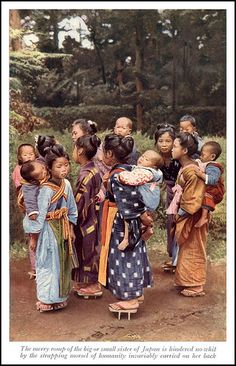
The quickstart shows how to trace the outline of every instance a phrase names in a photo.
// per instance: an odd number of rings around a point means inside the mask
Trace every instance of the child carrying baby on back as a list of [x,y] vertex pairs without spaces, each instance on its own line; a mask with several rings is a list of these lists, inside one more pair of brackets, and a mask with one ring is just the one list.
[[[136,165],[133,166],[131,171],[124,171],[119,174],[119,181],[125,185],[129,185],[138,186],[138,190],[142,197],[144,203],[147,209],[147,214],[152,217],[153,215],[159,204],[160,200],[160,189],[159,185],[163,180],[163,175],[160,169],[163,164],[163,159],[160,154],[152,150],[146,150],[139,158]],[[119,250],[125,250],[129,243],[128,240],[128,224],[129,223],[125,222],[125,233],[124,238],[118,246]],[[152,236],[153,232],[152,226],[142,226],[142,240],[148,240]]]

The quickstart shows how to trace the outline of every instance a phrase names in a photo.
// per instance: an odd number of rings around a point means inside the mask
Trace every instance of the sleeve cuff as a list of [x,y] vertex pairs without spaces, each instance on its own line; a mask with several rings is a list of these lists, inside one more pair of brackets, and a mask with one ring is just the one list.
[[209,181],[208,176],[208,175],[206,173],[205,184],[208,184],[208,179]]
[[39,211],[33,211],[28,214],[29,217],[35,214],[38,215],[39,213]]
[[182,217],[186,217],[191,216],[189,213],[181,208],[179,208],[178,213],[178,215]]

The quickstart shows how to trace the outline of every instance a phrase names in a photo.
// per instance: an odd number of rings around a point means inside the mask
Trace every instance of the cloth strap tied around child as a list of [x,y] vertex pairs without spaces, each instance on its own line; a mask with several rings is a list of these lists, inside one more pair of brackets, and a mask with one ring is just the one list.
[[166,214],[177,214],[183,189],[182,188],[179,184],[176,184],[172,189],[174,196],[166,212],[168,213]]
[[67,207],[63,207],[61,208],[51,212],[47,213],[46,218],[47,221],[52,220],[58,220],[62,219],[62,224],[63,236],[64,240],[68,240],[69,254],[70,255],[74,254],[73,253],[71,236],[70,231],[70,227],[68,217],[68,209]]

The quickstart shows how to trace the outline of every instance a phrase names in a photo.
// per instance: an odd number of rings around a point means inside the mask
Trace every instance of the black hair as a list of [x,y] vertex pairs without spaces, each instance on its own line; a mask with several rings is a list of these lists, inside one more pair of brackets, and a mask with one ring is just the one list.
[[69,162],[69,156],[67,152],[65,150],[63,146],[59,144],[58,144],[53,145],[53,146],[45,148],[45,160],[48,168],[51,169],[52,169],[53,162],[58,158],[63,157],[67,159]]
[[182,122],[186,121],[190,121],[193,127],[196,127],[196,121],[194,117],[190,115],[186,114],[187,115],[182,116],[179,121],[179,123]]
[[42,157],[45,157],[46,153],[46,148],[54,146],[56,144],[56,140],[55,140],[54,136],[45,136],[39,135],[37,138],[36,143],[36,147],[39,153]]
[[38,155],[36,151],[34,146],[32,144],[24,143],[20,145],[19,144],[17,151],[17,156],[18,164],[21,165],[23,164],[23,162],[20,155],[21,155],[21,150],[23,147],[27,147],[27,146],[32,148],[35,154],[35,157],[38,157]]
[[35,161],[28,161],[24,163],[23,163],[20,169],[20,174],[24,180],[26,180],[28,183],[36,185],[39,185],[39,181],[31,176],[31,174],[35,169]]
[[154,134],[155,141],[155,145],[156,145],[158,140],[163,134],[167,132],[174,141],[176,133],[176,129],[173,125],[165,123],[162,123],[157,125],[156,130]]
[[212,153],[216,155],[214,160],[215,160],[221,155],[222,151],[220,144],[214,141],[209,141],[205,143],[202,147],[203,148],[205,146],[211,146],[212,150]]
[[75,144],[76,148],[83,148],[84,155],[85,155],[88,160],[90,160],[96,155],[98,147],[100,146],[101,142],[100,138],[95,135],[90,136],[86,135],[84,136],[82,136],[76,140]]
[[110,134],[106,135],[104,140],[103,147],[105,151],[111,150],[113,153],[116,159],[121,163],[126,163],[129,158],[129,156],[133,149],[134,143],[134,139],[130,136],[124,137],[114,134]]
[[90,120],[82,119],[78,119],[73,122],[72,127],[76,125],[79,125],[81,129],[85,135],[92,135],[96,134],[97,130],[97,123]]
[[188,152],[187,155],[190,157],[198,151],[198,141],[194,135],[195,134],[193,134],[186,132],[181,132],[176,135],[177,140],[178,139],[179,139],[181,147],[186,148],[187,148]]

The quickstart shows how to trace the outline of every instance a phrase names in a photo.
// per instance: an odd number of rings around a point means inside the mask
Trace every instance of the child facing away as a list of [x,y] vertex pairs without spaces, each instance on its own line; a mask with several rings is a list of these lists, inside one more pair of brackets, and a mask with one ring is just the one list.
[[76,186],[75,198],[78,211],[78,218],[75,230],[76,239],[74,244],[77,260],[77,265],[72,271],[72,278],[75,282],[74,290],[76,291],[78,295],[87,298],[91,296],[98,297],[102,295],[101,289],[98,283],[98,273],[99,253],[98,249],[99,243],[98,213],[96,201],[96,197],[101,188],[101,178],[93,160],[101,141],[96,135],[85,135],[80,137],[76,140],[73,152],[73,158],[76,163],[80,165],[80,169]]
[[[132,132],[132,124],[133,126],[132,120],[126,117],[121,117],[116,120],[116,121],[114,129],[114,133],[118,135],[123,137],[130,136]],[[137,149],[135,143],[134,143],[132,152],[130,153],[129,158],[127,162],[129,164],[137,164],[138,154]]]
[[185,115],[181,117],[179,122],[180,132],[187,132],[193,134],[193,136],[197,139],[198,143],[198,149],[196,153],[191,157],[194,159],[195,159],[199,158],[202,145],[203,145],[203,141],[201,137],[199,135],[197,131],[196,121],[194,117],[190,115]]
[[223,176],[224,168],[220,163],[215,161],[220,156],[222,151],[221,146],[217,142],[213,141],[207,141],[202,147],[201,152],[200,159],[196,159],[199,165],[200,169],[196,171],[197,176],[205,182],[206,186],[206,190],[203,201],[202,208],[202,213],[201,217],[195,225],[196,228],[199,228],[205,224],[209,222],[209,213],[215,210],[215,205],[221,202],[223,198],[225,191]]
[[[137,166],[133,166],[131,171],[126,171],[119,173],[119,180],[122,184],[134,186],[138,186],[138,190],[142,197],[144,203],[147,208],[147,214],[152,216],[153,212],[157,209],[160,201],[160,190],[159,185],[163,180],[163,174],[160,169],[163,164],[163,159],[160,154],[152,150],[148,150],[142,154],[138,160]],[[119,250],[123,250],[129,245],[128,238],[128,223],[125,222],[125,233],[124,238],[118,246]],[[147,226],[143,228],[142,239],[146,241],[150,238],[153,233],[153,229],[152,226]]]
[[48,148],[45,157],[46,164],[50,174],[48,181],[42,184],[39,191],[38,200],[39,215],[35,221],[29,220],[26,214],[23,223],[25,232],[39,234],[36,251],[36,270],[37,276],[36,283],[38,300],[36,304],[37,310],[41,312],[45,312],[62,309],[67,306],[67,301],[71,287],[71,280],[72,258],[73,251],[72,243],[74,239],[73,225],[77,223],[77,209],[70,183],[66,178],[70,169],[69,157],[62,145],[56,144]]

